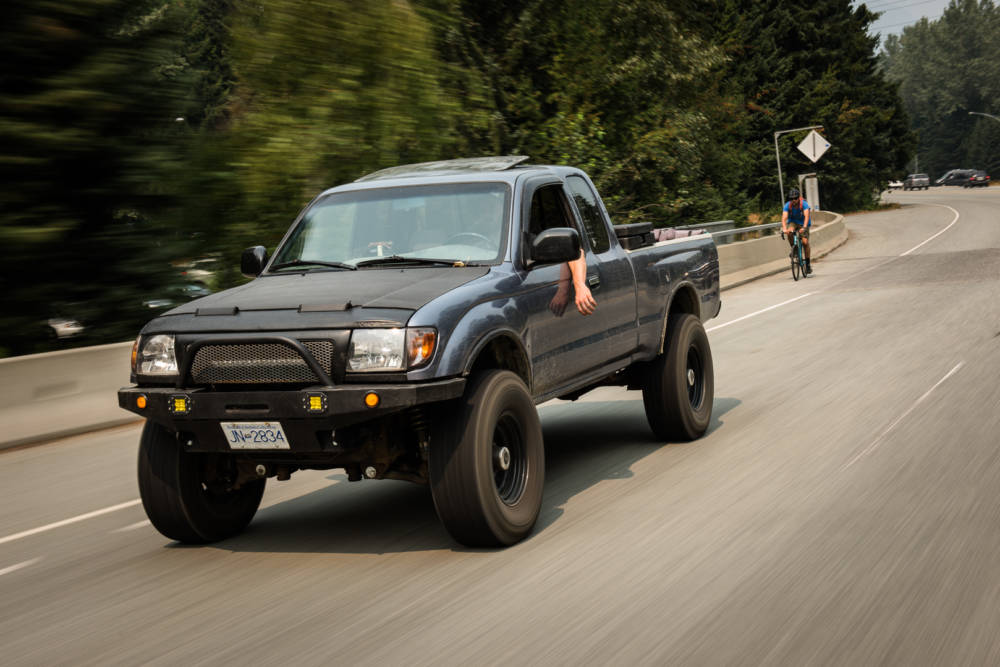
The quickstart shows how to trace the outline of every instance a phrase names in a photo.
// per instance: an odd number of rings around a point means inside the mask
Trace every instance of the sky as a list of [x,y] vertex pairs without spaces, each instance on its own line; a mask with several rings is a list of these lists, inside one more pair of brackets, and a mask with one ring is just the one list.
[[[871,11],[883,14],[873,25],[870,32],[874,34],[879,33],[884,37],[889,34],[900,34],[905,27],[925,16],[929,20],[937,20],[948,5],[950,0],[865,0],[864,2]],[[854,6],[862,4],[860,0],[855,0]]]

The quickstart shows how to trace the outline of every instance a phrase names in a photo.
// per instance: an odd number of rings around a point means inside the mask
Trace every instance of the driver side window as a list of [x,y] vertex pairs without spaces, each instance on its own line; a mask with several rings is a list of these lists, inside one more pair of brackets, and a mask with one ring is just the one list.
[[528,230],[532,239],[544,230],[559,227],[575,227],[568,216],[567,206],[562,193],[562,188],[558,183],[541,187],[534,192],[530,209],[530,218]]

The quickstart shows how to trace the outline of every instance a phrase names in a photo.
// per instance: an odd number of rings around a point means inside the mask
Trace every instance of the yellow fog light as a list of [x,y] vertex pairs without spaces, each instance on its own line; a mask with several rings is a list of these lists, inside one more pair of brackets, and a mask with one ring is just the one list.
[[180,395],[174,395],[169,397],[167,406],[169,411],[173,414],[186,414],[190,412],[191,408],[191,401],[188,396]]
[[378,394],[374,392],[368,392],[364,398],[365,405],[370,408],[374,408],[378,406],[380,402],[380,398]]
[[303,407],[310,413],[319,413],[324,412],[327,408],[327,398],[325,394],[306,394],[302,400]]
[[147,405],[147,397],[140,394],[136,399],[136,406],[140,409],[145,409]]

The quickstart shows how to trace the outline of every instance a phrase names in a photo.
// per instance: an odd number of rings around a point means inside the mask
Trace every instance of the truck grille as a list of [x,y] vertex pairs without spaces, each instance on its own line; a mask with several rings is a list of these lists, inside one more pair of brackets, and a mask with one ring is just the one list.
[[[209,344],[198,349],[191,364],[191,379],[194,384],[217,384],[222,383],[245,384],[294,383],[316,382],[320,380],[295,348],[279,343],[243,343],[237,344]],[[327,375],[331,374],[333,342],[325,340],[301,341]]]

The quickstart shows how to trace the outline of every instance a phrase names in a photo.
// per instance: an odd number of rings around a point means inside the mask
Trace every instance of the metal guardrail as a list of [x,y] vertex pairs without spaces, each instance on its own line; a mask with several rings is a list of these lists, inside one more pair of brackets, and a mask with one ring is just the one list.
[[730,243],[740,239],[733,238],[741,235],[757,233],[754,238],[764,235],[768,235],[769,230],[780,227],[780,223],[770,223],[745,227],[736,227],[734,220],[724,220],[698,224],[678,226],[674,229],[689,230],[703,230],[709,232],[718,245]]
[[732,220],[725,220],[721,221],[717,221],[690,225],[676,226],[675,229],[698,229],[711,230],[717,228],[721,231],[733,228],[736,223]]
[[733,237],[749,233],[757,233],[755,237],[770,235],[772,229],[780,228],[781,224],[778,222],[758,225],[713,231],[711,233],[713,238],[717,244],[726,244],[734,241]]

